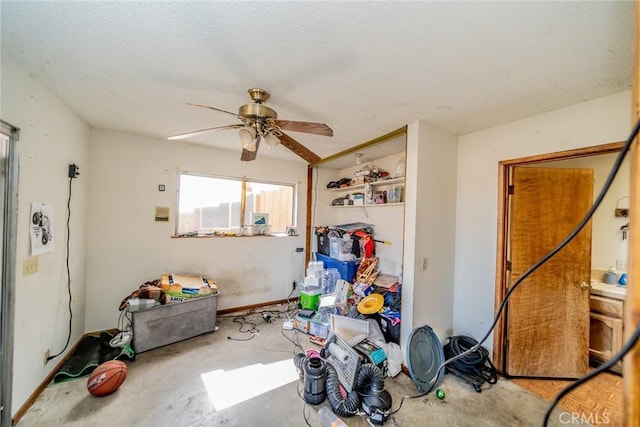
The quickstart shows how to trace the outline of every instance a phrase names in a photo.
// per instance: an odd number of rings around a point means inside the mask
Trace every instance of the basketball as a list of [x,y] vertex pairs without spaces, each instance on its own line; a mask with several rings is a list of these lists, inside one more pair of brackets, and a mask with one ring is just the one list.
[[99,365],[90,375],[87,382],[87,390],[93,395],[99,397],[105,396],[112,393],[119,388],[126,378],[127,372],[127,366],[124,362],[117,360],[110,360]]

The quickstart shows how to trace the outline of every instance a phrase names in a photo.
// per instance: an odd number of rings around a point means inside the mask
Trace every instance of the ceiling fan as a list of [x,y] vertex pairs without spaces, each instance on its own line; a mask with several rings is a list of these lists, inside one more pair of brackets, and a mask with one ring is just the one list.
[[238,114],[206,105],[191,103],[186,104],[209,109],[235,116],[241,123],[209,128],[171,136],[167,139],[176,140],[189,138],[208,132],[229,129],[239,129],[240,142],[242,149],[241,161],[255,160],[260,143],[265,142],[271,149],[281,144],[311,164],[317,163],[321,158],[285,133],[284,130],[327,136],[333,136],[333,130],[325,124],[320,123],[284,120],[278,119],[276,111],[263,104],[271,96],[266,90],[255,88],[247,90],[253,102],[239,107]]

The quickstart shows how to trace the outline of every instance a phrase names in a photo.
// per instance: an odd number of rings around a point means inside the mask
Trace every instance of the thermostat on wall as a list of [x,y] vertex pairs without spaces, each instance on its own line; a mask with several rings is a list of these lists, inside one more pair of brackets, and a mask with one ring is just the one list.
[[155,209],[155,221],[158,222],[168,222],[169,220],[170,207],[161,207],[157,206]]

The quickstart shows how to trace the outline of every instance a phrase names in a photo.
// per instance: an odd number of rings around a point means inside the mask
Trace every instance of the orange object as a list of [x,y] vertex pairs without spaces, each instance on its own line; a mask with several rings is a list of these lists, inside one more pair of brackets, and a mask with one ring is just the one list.
[[87,388],[90,394],[99,397],[105,396],[112,393],[119,388],[126,378],[128,369],[126,364],[119,360],[110,360],[99,365],[91,374],[87,382]]

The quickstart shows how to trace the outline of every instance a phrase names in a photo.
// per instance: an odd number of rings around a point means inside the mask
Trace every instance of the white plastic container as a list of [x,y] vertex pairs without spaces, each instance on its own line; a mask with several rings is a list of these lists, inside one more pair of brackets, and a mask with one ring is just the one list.
[[329,407],[324,406],[319,409],[318,413],[318,417],[321,427],[348,427],[348,425],[334,413]]
[[338,259],[343,250],[344,245],[345,241],[343,238],[337,237],[330,237],[330,257],[336,259]]
[[321,291],[322,287],[322,279],[314,276],[306,276],[303,284],[302,285],[301,292],[306,292],[308,293],[317,291]]
[[318,277],[322,277],[322,275],[324,267],[324,263],[321,261],[309,261],[307,269],[307,276]]
[[149,309],[160,305],[160,302],[153,299],[139,298],[132,298],[127,301],[127,304],[130,312],[132,312]]

